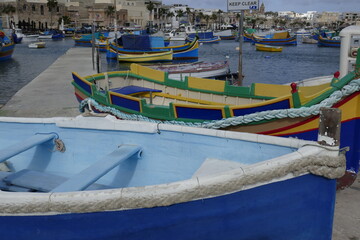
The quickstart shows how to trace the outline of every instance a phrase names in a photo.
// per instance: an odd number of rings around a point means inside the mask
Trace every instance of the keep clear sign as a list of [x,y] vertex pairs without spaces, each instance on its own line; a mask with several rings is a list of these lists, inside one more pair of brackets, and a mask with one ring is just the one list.
[[228,11],[232,11],[249,10],[255,10],[259,8],[259,1],[257,0],[228,0]]

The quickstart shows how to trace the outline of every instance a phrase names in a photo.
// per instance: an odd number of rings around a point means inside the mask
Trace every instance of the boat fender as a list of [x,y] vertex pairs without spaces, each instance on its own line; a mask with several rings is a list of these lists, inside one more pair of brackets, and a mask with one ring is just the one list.
[[265,58],[272,58],[269,56],[265,56]]

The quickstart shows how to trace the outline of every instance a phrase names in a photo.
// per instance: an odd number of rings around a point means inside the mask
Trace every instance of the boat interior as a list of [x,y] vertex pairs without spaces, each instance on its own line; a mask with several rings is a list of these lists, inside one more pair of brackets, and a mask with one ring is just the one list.
[[[135,64],[131,65],[132,70],[125,72],[112,72],[95,75],[84,78],[88,81],[95,84],[98,91],[102,91],[106,90],[115,94],[124,94],[133,97],[143,99],[149,104],[162,105],[167,106],[171,103],[207,105],[214,105],[221,106],[228,105],[230,106],[260,104],[266,101],[278,98],[288,98],[292,101],[292,89],[290,85],[282,85],[255,83],[249,87],[235,86],[230,86],[226,81],[191,77],[186,77],[185,80],[179,80],[169,79],[164,72]],[[320,95],[331,88],[331,82],[326,82],[319,85],[309,86],[299,86],[298,89],[301,105]],[[151,76],[150,80],[147,76]],[[227,88],[232,91],[226,90]]]
[[[190,132],[181,132],[162,130],[160,135],[155,124],[151,126],[138,124],[135,131],[129,131],[129,124],[113,120],[113,122],[101,121],[97,118],[83,118],[84,122],[65,123],[59,128],[58,124],[41,122],[37,123],[3,123],[0,132],[3,137],[0,140],[2,148],[0,152],[0,190],[14,192],[67,192],[141,186],[163,184],[190,179],[199,176],[206,176],[249,165],[296,151],[285,139],[284,143],[274,144],[263,143],[195,134]],[[242,144],[233,154],[229,154],[234,144]],[[117,130],[108,127],[112,125],[119,126]],[[244,151],[241,158],[239,158],[239,151]],[[95,129],[102,126],[109,129]],[[252,148],[258,151],[245,151]],[[196,148],[193,143],[197,141]],[[23,138],[19,139],[20,134]],[[8,129],[12,130],[10,134]]]

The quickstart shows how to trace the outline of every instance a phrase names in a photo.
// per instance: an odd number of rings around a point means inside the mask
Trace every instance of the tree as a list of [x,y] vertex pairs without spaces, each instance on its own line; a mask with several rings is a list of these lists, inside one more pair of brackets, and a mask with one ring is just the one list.
[[182,9],[178,9],[176,12],[176,16],[177,20],[178,20],[184,16],[184,13]]
[[[17,12],[16,11],[16,8],[13,6],[9,4],[8,4],[4,6],[3,5],[2,11],[0,11],[8,15],[12,18],[13,13]],[[10,22],[8,23],[10,28],[12,28],[11,24],[12,25]]]
[[152,21],[152,13],[155,7],[155,4],[151,1],[147,2],[145,2],[147,10],[149,11],[149,21]]
[[58,4],[57,0],[47,0],[47,6],[49,10],[50,14],[50,25],[51,27],[53,23],[52,20],[53,11],[58,5]]
[[223,11],[219,9],[217,13],[218,15],[219,22],[219,26],[221,26],[222,22],[222,15]]
[[[171,18],[171,19],[176,15],[172,12],[168,12],[166,16],[167,18]],[[171,21],[171,29],[172,27],[172,19]]]
[[59,18],[58,23],[58,24],[62,24],[61,23],[63,19],[64,21],[65,26],[67,24],[71,24],[72,21],[70,17],[68,16],[63,16]]
[[201,24],[202,19],[206,18],[204,17],[206,16],[202,13],[204,12],[199,12],[197,15],[198,20],[199,18],[199,23]]
[[112,16],[113,18],[115,11],[116,13],[116,8],[113,6],[108,6],[105,12],[105,13],[109,18],[109,28],[112,22],[111,19],[112,21]]
[[211,17],[209,15],[205,15],[204,18],[206,22],[206,28],[208,29],[209,22]]
[[212,13],[211,17],[209,18],[214,22],[212,23],[216,23],[217,17],[216,13]]
[[187,16],[188,23],[192,22],[190,21],[190,17],[192,13],[191,9],[187,7],[185,12]]
[[168,9],[164,8],[160,8],[158,14],[159,14],[159,18],[161,19],[163,23],[159,25],[163,25],[164,21],[164,18],[167,17],[168,11]]

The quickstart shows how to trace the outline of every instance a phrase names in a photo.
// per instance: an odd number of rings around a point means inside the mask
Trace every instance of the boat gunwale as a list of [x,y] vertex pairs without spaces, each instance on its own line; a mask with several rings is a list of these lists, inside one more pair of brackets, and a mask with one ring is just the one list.
[[[166,206],[179,203],[229,194],[262,185],[285,180],[311,173],[311,166],[316,166],[319,159],[323,162],[330,161],[329,166],[333,164],[335,168],[344,168],[345,161],[339,161],[338,153],[339,147],[326,147],[315,142],[295,139],[219,130],[203,129],[163,124],[145,123],[140,123],[148,132],[147,124],[153,131],[172,131],[236,139],[274,145],[287,146],[298,150],[291,153],[240,168],[222,172],[212,176],[204,176],[168,183],[148,186],[89,191],[56,193],[22,193],[0,192],[0,215],[21,215],[25,214],[38,215],[52,215],[62,213],[79,213],[103,211],[113,211]],[[99,126],[99,118],[94,117],[85,119],[81,116],[76,118],[30,119],[31,123],[52,123],[61,128],[67,128],[104,129]],[[105,125],[103,121],[101,126],[107,126],[108,130],[126,125],[129,121],[118,121],[114,116],[106,116],[106,120],[113,123]],[[0,122],[12,122],[17,120],[26,124],[27,118],[14,118],[0,117]],[[279,170],[291,168],[295,169],[296,174]],[[82,119],[85,126],[80,125]],[[122,131],[130,131],[125,129]]]

